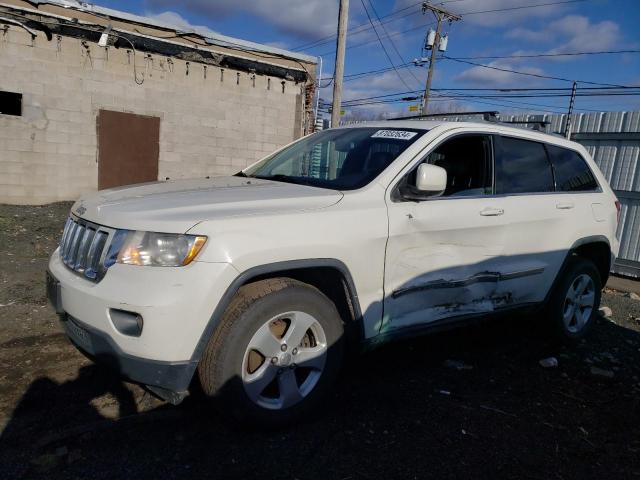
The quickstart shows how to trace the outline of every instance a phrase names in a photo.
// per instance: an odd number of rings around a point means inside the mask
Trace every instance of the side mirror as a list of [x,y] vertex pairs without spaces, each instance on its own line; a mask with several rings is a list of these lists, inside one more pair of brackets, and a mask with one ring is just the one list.
[[416,178],[416,183],[415,187],[421,194],[431,196],[437,196],[442,194],[446,190],[447,182],[447,173],[445,169],[441,167],[432,164],[422,163],[418,168]]

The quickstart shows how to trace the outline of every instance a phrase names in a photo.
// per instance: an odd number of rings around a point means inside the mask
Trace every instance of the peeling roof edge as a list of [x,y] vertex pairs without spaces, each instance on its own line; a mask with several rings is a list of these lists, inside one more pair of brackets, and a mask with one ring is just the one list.
[[318,64],[317,57],[290,51],[253,42],[243,40],[212,32],[214,36],[209,33],[204,35],[201,29],[185,29],[171,24],[146,17],[104,7],[76,0],[26,0],[30,3],[37,5],[41,5],[48,4],[70,9],[74,9],[85,12],[151,26],[175,31],[182,34],[194,34],[200,36],[209,44],[230,48],[238,47],[247,50],[272,54],[313,64]]

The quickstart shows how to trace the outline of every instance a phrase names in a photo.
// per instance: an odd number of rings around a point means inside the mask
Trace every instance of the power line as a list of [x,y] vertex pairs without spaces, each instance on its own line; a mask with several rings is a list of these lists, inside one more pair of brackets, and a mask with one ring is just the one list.
[[445,59],[489,69],[521,75],[545,79],[563,81],[570,82],[577,81],[580,83],[596,85],[619,87],[625,87],[620,85],[596,82],[583,80],[571,79],[527,72],[523,72],[515,70],[493,66],[475,62],[455,58],[442,55],[442,58]]
[[[567,4],[589,1],[590,0],[566,0],[564,1],[557,1],[539,4],[526,5],[514,7],[508,7],[496,9],[477,11],[464,12],[460,15],[474,15],[490,13],[497,13],[507,11],[536,8],[548,6]],[[307,50],[335,41],[335,35],[330,35],[309,43],[293,48],[292,51]],[[363,23],[356,26],[349,32],[349,36],[358,34],[372,28],[367,23]],[[422,4],[422,1],[391,13],[381,17],[381,19],[392,17],[403,11],[410,9]],[[414,14],[414,12],[409,12],[397,18],[390,19],[384,22],[385,24],[397,21],[401,19]],[[393,34],[393,36],[418,29],[416,27]],[[463,0],[451,0],[438,3],[440,5]],[[356,46],[364,45],[373,42],[366,42]],[[320,54],[321,55],[327,55],[332,52]],[[420,26],[424,27],[430,24]]]
[[387,59],[393,68],[401,82],[408,88],[411,88],[405,81],[403,77],[400,75],[399,71],[396,67],[379,35],[377,30],[369,13],[364,0],[360,0],[365,12],[368,19],[371,25]]
[[557,1],[540,4],[528,5],[512,7],[508,7],[497,9],[478,11],[464,12],[460,14],[466,16],[471,15],[509,11],[542,7],[547,6],[551,6],[565,4],[578,3],[587,1],[589,0],[565,0],[563,1]]
[[[435,24],[437,22],[432,22],[424,24],[404,30],[390,34],[389,37],[393,37],[414,31],[424,29],[424,28]],[[354,49],[363,46],[371,44],[376,42],[376,40],[372,40],[370,41],[362,42],[358,44],[347,46],[347,49]],[[319,54],[318,56],[331,56],[336,53],[332,51],[327,51],[329,52],[324,52]]]
[[[372,0],[368,0],[373,12],[385,34],[387,38],[391,44],[396,53],[403,63],[403,65],[407,65],[408,63],[398,49],[395,43],[390,37],[388,32],[384,26],[380,21],[380,17],[379,17]],[[412,70],[408,70],[408,72],[418,84],[421,84],[420,80],[416,77]],[[394,69],[397,70],[394,65]]]
[[[563,89],[569,93],[537,94],[531,94],[525,95],[504,93],[502,94],[493,94],[455,93],[455,89],[438,89],[438,94],[440,97],[445,96],[468,99],[471,98],[496,98],[500,99],[511,98],[565,98],[571,96],[570,89]],[[391,102],[415,100],[407,95],[414,95],[420,93],[420,90],[398,92],[373,96],[356,98],[343,102],[352,106],[361,103],[365,103],[371,101]],[[632,92],[623,91],[610,91],[614,89],[606,88],[599,89],[591,88],[580,89],[588,91],[583,92],[579,91],[576,96],[583,97],[601,97],[624,96],[640,96],[640,86]],[[392,97],[401,97],[399,98],[390,98]]]
[[[480,100],[476,98],[468,99],[464,97],[443,95],[432,97],[432,101],[465,101],[469,103],[476,103],[488,105],[499,106],[526,111],[532,111],[531,107],[542,107],[534,110],[543,112],[560,113],[564,113],[565,109],[560,106],[553,106],[527,102],[515,102],[507,100],[501,100],[504,102],[508,102],[508,104],[492,101]],[[378,104],[389,104],[406,103],[414,100],[406,99],[400,99],[396,100],[387,100],[373,101],[361,104],[345,105],[348,107],[354,107]],[[576,108],[576,110],[591,112],[599,112],[602,110],[597,110],[582,108]]]
[[[498,55],[477,56],[467,57],[449,57],[449,59],[454,60],[492,59],[528,58],[547,57],[570,56],[595,55],[615,54],[634,53],[640,53],[640,50],[615,50],[611,51],[581,52],[569,52],[550,54],[511,55],[506,55],[502,56]],[[379,69],[371,70],[345,75],[345,81],[350,81],[367,76],[386,72],[394,69],[390,67],[386,67]],[[406,62],[400,65],[396,65],[397,68],[406,68],[414,66],[413,62]],[[463,2],[468,0],[459,0]],[[620,87],[611,87],[615,89]]]
[[[306,50],[328,43],[335,41],[335,34],[318,39],[318,40],[301,45],[292,49],[293,51]],[[400,13],[400,12],[408,10],[422,4],[422,1],[416,3],[390,13],[379,18],[379,20],[381,19],[393,17]],[[363,32],[370,29],[372,27],[366,22],[361,24],[354,26],[349,34],[352,35]],[[396,19],[388,20],[383,23],[389,23],[413,14],[413,11]]]
[[483,56],[461,57],[455,57],[456,60],[490,59],[501,59],[524,58],[540,58],[549,57],[572,56],[597,55],[612,54],[640,53],[640,50],[611,50],[609,51],[577,52],[550,53],[546,54],[533,54],[511,55],[489,55]]
[[[500,99],[511,98],[565,98],[571,96],[571,88],[535,88],[525,89],[521,88],[507,89],[468,89],[444,88],[438,89],[434,88],[433,91],[440,95],[456,95],[460,98],[496,98]],[[580,97],[605,97],[628,96],[640,96],[640,87],[627,87],[619,89],[611,87],[583,87],[576,95]],[[393,102],[403,100],[412,100],[419,97],[411,98],[406,96],[411,95],[419,94],[421,90],[413,90],[365,97],[355,98],[344,102],[350,104],[362,103],[374,100],[381,100]],[[519,92],[542,92],[528,94]],[[476,91],[489,93],[475,93]],[[390,98],[392,97],[402,97],[400,98]]]

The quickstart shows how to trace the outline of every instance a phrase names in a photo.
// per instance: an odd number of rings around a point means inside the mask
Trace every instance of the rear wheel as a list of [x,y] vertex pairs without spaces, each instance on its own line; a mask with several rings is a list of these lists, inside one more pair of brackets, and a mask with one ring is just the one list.
[[327,297],[314,287],[291,279],[280,278],[264,280],[242,287],[232,302],[208,345],[198,370],[201,383],[206,394],[219,399],[224,409],[231,411],[243,424],[278,427],[303,418],[315,408],[330,388],[339,370],[343,353],[343,331],[342,322],[334,304]]
[[600,302],[602,285],[598,270],[594,263],[587,259],[577,256],[573,256],[569,260],[561,279],[555,289],[547,308],[551,327],[556,337],[565,341],[577,341],[585,336],[594,322]]

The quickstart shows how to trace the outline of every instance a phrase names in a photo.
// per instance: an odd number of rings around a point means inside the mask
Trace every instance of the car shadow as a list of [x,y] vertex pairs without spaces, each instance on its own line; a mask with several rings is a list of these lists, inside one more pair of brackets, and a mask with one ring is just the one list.
[[[551,343],[539,328],[539,318],[506,317],[447,332],[390,344],[349,360],[334,391],[320,410],[298,424],[280,431],[262,432],[239,427],[223,412],[217,412],[203,395],[195,394],[176,407],[158,402],[143,405],[145,396],[104,369],[93,365],[81,368],[76,378],[59,384],[45,377],[35,380],[26,391],[0,437],[0,461],[4,478],[183,478],[187,477],[244,478],[434,478],[582,478],[629,477],[640,468],[637,452],[640,447],[640,421],[638,373],[640,340],[639,333],[600,317],[587,340],[570,349]],[[537,361],[548,356],[557,357],[560,367],[545,369]],[[111,416],[95,400],[106,396],[112,400]],[[593,374],[593,367],[612,373]]]

